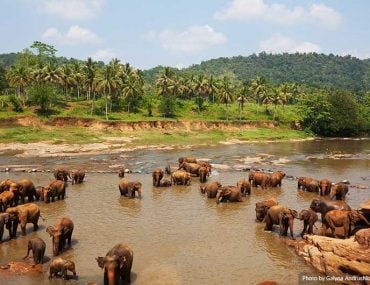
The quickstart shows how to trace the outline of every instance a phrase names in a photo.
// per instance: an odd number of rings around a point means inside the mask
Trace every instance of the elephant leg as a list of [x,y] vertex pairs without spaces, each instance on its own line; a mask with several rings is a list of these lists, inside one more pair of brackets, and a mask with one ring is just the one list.
[[328,222],[328,225],[332,232],[335,238],[337,238],[337,236],[335,230],[335,226],[331,220],[330,219],[326,222]]
[[302,238],[303,236],[307,231],[308,222],[305,220],[304,221],[303,229],[301,234]]
[[346,223],[344,225],[344,238],[349,238],[350,236],[350,222]]
[[4,231],[4,227],[3,226],[1,227],[0,225],[0,241],[1,243]]
[[[294,220],[292,218],[292,221],[289,221],[289,228],[292,239],[295,240],[293,229]],[[286,227],[286,234],[287,236],[288,225]]]

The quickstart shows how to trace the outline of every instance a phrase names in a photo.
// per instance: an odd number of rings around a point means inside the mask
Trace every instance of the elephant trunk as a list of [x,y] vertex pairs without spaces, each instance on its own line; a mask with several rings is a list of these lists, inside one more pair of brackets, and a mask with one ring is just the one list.
[[119,275],[117,274],[115,269],[110,269],[112,268],[108,269],[107,268],[107,273],[108,285],[114,285],[119,284],[119,280],[118,279]]

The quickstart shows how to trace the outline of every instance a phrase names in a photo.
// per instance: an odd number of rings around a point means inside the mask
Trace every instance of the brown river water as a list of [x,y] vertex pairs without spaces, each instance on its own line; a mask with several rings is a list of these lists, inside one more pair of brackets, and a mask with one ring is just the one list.
[[[47,226],[52,225],[61,217],[68,216],[74,221],[75,227],[72,238],[72,249],[63,252],[61,256],[74,261],[79,278],[66,284],[85,284],[91,280],[103,285],[103,272],[97,265],[95,257],[104,256],[109,249],[119,242],[127,243],[134,251],[132,274],[132,284],[255,284],[264,280],[274,280],[282,284],[298,284],[298,277],[301,273],[317,275],[318,273],[295,254],[294,249],[287,246],[285,237],[279,237],[277,228],[272,232],[263,232],[264,224],[255,222],[255,202],[275,196],[279,203],[298,210],[308,208],[311,200],[318,194],[298,191],[295,176],[309,176],[319,179],[327,177],[336,182],[345,179],[352,183],[370,187],[370,140],[317,140],[310,141],[243,144],[168,150],[143,150],[109,155],[81,156],[70,158],[23,158],[14,153],[0,153],[1,167],[20,165],[44,170],[64,166],[74,169],[82,167],[88,170],[84,183],[79,185],[68,185],[66,200],[51,203],[37,202],[46,221],[39,220],[40,229],[33,233],[31,223],[27,227],[27,236],[21,236],[19,228],[16,240],[8,241],[8,232],[3,233],[5,241],[0,245],[0,264],[6,264],[11,261],[20,261],[25,254],[28,239],[36,235],[45,240],[47,261],[43,266],[45,274],[39,277],[15,276],[0,276],[0,284],[65,284],[62,280],[47,280],[48,265],[52,256],[51,239],[45,230]],[[151,170],[156,166],[164,167],[168,163],[176,165],[177,158],[186,155],[208,159],[216,165],[209,181],[219,181],[224,185],[235,184],[238,179],[248,176],[248,172],[240,169],[252,167],[273,170],[282,169],[287,175],[281,188],[263,190],[253,188],[251,196],[241,203],[227,203],[217,205],[214,199],[207,200],[199,191],[199,178],[192,178],[191,186],[174,186],[170,188],[156,188],[152,186]],[[135,173],[125,175],[130,179],[139,179],[143,184],[143,199],[130,200],[119,195],[118,184],[119,179],[116,173],[98,173],[97,171],[114,171],[118,165],[124,165]],[[0,180],[10,178],[14,179],[29,178],[37,185],[48,184],[53,178],[51,173],[0,172]],[[351,188],[346,200],[352,208],[357,208],[359,203],[370,198],[370,189]],[[302,228],[301,221],[296,220],[294,230],[298,240]]]

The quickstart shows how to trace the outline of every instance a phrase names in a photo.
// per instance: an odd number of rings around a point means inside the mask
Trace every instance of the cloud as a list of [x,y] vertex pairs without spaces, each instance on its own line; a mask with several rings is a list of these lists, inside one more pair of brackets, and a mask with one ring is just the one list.
[[332,28],[332,29],[336,28],[341,24],[342,20],[342,18],[340,14],[333,9],[323,4],[313,4],[310,8],[309,14],[313,21],[317,21],[321,23],[324,26],[328,28]]
[[77,20],[91,18],[97,16],[100,12],[105,4],[106,0],[38,0],[31,2],[36,4],[38,9],[44,13],[59,17],[64,18],[71,20]]
[[214,14],[214,18],[220,20],[229,20],[244,21],[259,20],[281,24],[291,24],[309,22],[314,23],[329,28],[335,28],[341,24],[342,18],[340,14],[333,9],[323,4],[313,4],[307,9],[301,6],[297,6],[290,8],[285,5],[276,3],[269,4],[265,3],[265,0],[232,0],[227,7],[220,11],[218,11]]
[[370,51],[359,50],[357,49],[353,49],[351,50],[347,50],[341,53],[340,54],[340,55],[345,56],[350,55],[357,58],[362,59],[370,59]]
[[106,63],[108,63],[111,59],[116,58],[118,57],[116,52],[114,49],[110,48],[105,48],[99,50],[92,55],[91,54],[92,59],[98,61],[102,61]]
[[204,51],[214,46],[223,44],[228,40],[224,34],[217,32],[211,27],[207,25],[203,26],[192,26],[187,29],[183,31],[176,31],[167,29],[160,32],[156,33],[152,31],[147,33],[145,36],[145,39],[158,40],[163,48],[172,52],[177,53],[181,53],[192,54]]
[[58,43],[67,45],[90,44],[98,44],[102,42],[102,39],[98,37],[95,33],[88,29],[82,28],[76,25],[70,27],[66,33],[62,33],[57,29],[53,27],[48,28],[42,35],[42,39],[49,40]]
[[320,52],[320,48],[317,44],[309,42],[303,41],[297,41],[291,38],[282,36],[278,34],[268,39],[265,40],[260,43],[260,47],[261,51],[265,51],[265,52],[274,54],[279,53],[293,53],[297,52],[301,53],[316,52]]

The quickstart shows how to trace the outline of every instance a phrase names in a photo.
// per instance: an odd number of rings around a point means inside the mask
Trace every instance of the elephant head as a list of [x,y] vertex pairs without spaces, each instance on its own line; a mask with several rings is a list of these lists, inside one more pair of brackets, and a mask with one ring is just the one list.
[[126,257],[124,256],[119,256],[115,255],[109,256],[108,255],[104,257],[100,257],[96,258],[98,265],[100,268],[104,269],[108,282],[107,284],[119,284],[120,282],[120,275],[122,270],[125,265],[126,261]]
[[230,195],[230,189],[229,191],[227,187],[222,187],[217,190],[216,199],[216,203],[218,204],[226,197],[224,196]]
[[199,175],[201,184],[202,183],[206,182],[207,176],[209,176],[209,172],[207,167],[203,166],[202,165],[199,169]]
[[158,187],[160,186],[160,182],[164,175],[164,173],[162,169],[158,168],[154,169],[154,170],[152,174],[153,182],[153,186]]
[[326,179],[321,179],[319,183],[320,189],[320,195],[324,196],[330,193],[331,188],[332,184],[332,182],[330,180]]
[[42,197],[43,195],[43,200],[47,203],[49,202],[49,198],[51,194],[51,190],[50,186],[43,186],[41,189]]
[[311,203],[310,206],[310,208],[316,212],[321,212],[325,209],[323,209],[325,204],[323,201],[317,198],[314,198]]
[[298,212],[295,210],[287,208],[284,208],[279,215],[280,235],[287,235],[288,227],[289,227],[292,239],[295,239],[293,232],[293,230],[294,218],[298,218]]
[[364,215],[361,214],[360,211],[356,210],[351,210],[348,215],[348,216],[350,220],[352,225],[355,226],[356,222],[358,222],[362,220],[366,225],[370,226],[370,224],[369,222]]
[[46,230],[46,232],[48,232],[52,238],[53,250],[53,255],[55,256],[59,255],[60,251],[62,251],[64,243],[64,237],[62,228],[58,227],[57,228],[53,226],[49,226]]
[[142,185],[142,183],[138,181],[133,181],[135,182],[132,182],[128,189],[128,197],[131,198],[135,198],[135,192],[136,190],[138,194],[138,198],[141,199]]
[[337,183],[332,186],[330,194],[330,198],[333,199],[335,196],[337,200],[344,200],[345,197],[348,192],[348,186],[346,183],[340,182],[341,183]]
[[125,170],[122,168],[120,169],[119,169],[118,173],[118,177],[123,178],[125,174]]

